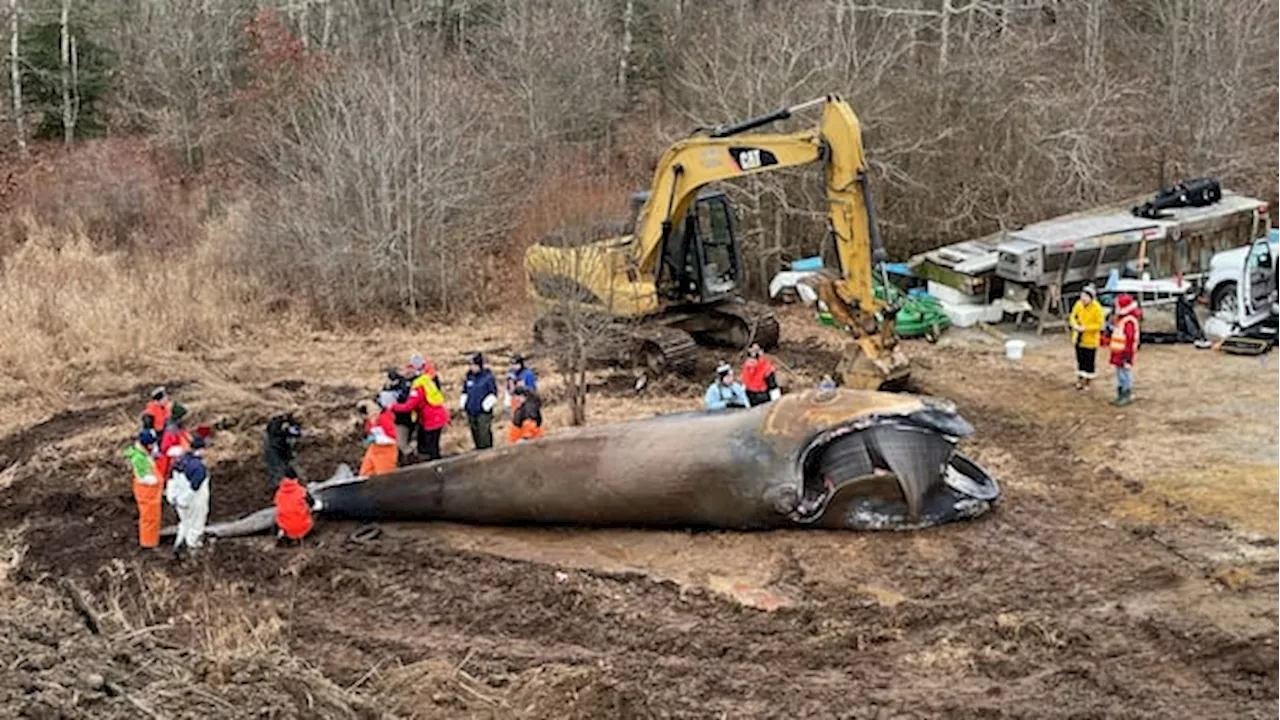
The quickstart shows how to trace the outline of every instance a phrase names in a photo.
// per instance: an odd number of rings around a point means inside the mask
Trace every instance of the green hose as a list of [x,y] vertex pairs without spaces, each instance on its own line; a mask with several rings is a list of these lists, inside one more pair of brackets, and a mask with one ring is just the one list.
[[[896,319],[896,332],[899,337],[906,338],[927,337],[934,339],[950,326],[950,320],[943,310],[938,300],[930,296],[910,296],[891,284],[889,302],[898,305],[899,309]],[[882,282],[875,282],[874,287],[876,298],[885,302]]]
[[[899,337],[908,339],[922,336],[934,341],[950,325],[950,320],[943,310],[938,300],[930,296],[911,296],[903,292],[896,287],[890,286],[891,301],[898,304],[899,309],[896,319],[896,333]],[[819,323],[829,326],[835,326],[834,318],[827,312],[818,312]],[[875,296],[880,302],[885,302],[882,282],[873,281]]]

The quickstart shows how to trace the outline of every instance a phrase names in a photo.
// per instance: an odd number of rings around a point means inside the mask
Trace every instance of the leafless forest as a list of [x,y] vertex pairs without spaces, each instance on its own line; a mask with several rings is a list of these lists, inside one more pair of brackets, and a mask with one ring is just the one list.
[[[885,237],[896,256],[1156,187],[1186,176],[1215,175],[1230,186],[1273,200],[1276,191],[1277,7],[1274,0],[604,0],[294,0],[288,3],[235,0],[7,0],[10,37],[5,256],[47,229],[76,238],[84,253],[154,251],[200,261],[199,282],[224,278],[216,302],[293,308],[326,322],[365,313],[482,310],[517,297],[519,252],[561,204],[580,205],[584,194],[622,214],[628,190],[646,187],[652,165],[666,144],[699,126],[738,119],[832,91],[850,98],[863,123]],[[732,188],[740,208],[752,288],[758,291],[784,260],[819,251],[824,239],[820,174],[812,170],[748,180]],[[216,222],[222,223],[214,249],[198,249]]]

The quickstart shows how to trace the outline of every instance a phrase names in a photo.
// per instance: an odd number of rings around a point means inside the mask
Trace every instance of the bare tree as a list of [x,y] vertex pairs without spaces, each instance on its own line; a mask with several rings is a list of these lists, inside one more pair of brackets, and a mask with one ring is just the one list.
[[627,94],[627,82],[630,69],[630,58],[632,50],[633,36],[633,23],[635,11],[635,0],[625,0],[622,21],[622,36],[618,75],[618,84],[621,95],[625,98]]
[[555,246],[563,253],[559,263],[550,264],[548,276],[533,278],[542,296],[552,301],[539,315],[535,325],[535,340],[553,360],[565,386],[573,426],[586,424],[589,371],[594,368],[614,365],[629,358],[629,343],[625,324],[613,318],[608,311],[609,296],[602,297],[572,279],[592,276],[603,267],[603,257],[589,245],[603,238],[604,233],[594,232],[590,227],[581,226],[543,240]]
[[488,295],[479,271],[486,239],[504,228],[492,222],[491,208],[502,170],[503,148],[494,141],[494,101],[466,69],[436,55],[408,56],[390,70],[363,62],[332,75],[303,97],[283,102],[259,122],[267,130],[253,140],[253,164],[267,171],[262,174],[264,212],[257,216],[255,234],[264,243],[252,262],[270,266],[282,285],[319,298],[331,318],[375,308],[450,310]]
[[627,209],[627,183],[609,168],[598,168],[584,161],[560,165],[552,177],[558,202],[530,201],[520,220],[516,243],[524,244],[535,241],[551,250],[533,263],[528,280],[541,300],[533,339],[553,361],[564,382],[574,426],[586,423],[589,373],[593,369],[628,365],[639,360],[629,323],[610,314],[617,288],[608,283],[615,275],[596,243],[619,234]]
[[[552,148],[565,145],[604,144],[623,105],[624,89],[617,81],[618,53],[610,21],[610,3],[606,0],[551,0],[528,2],[507,0],[496,23],[483,34],[482,43],[489,49],[475,59],[487,74],[510,95],[512,111],[521,119],[519,143],[526,149],[527,166],[534,170],[547,162]],[[573,38],[573,49],[566,51],[565,38]]]
[[74,79],[72,71],[74,54],[74,41],[69,30],[69,23],[71,0],[61,0],[59,45],[61,69],[62,121],[64,133],[64,144],[69,146],[74,139],[77,108],[73,105]]
[[179,151],[188,169],[197,170],[203,166],[205,150],[221,138],[226,126],[219,122],[232,98],[243,30],[253,17],[241,3],[210,3],[203,0],[175,0],[162,3],[142,2],[129,11],[129,22],[108,40],[117,57],[121,74],[120,99],[132,117]]
[[18,0],[10,0],[10,66],[12,105],[14,116],[16,141],[22,158],[26,159],[28,155],[23,104],[22,99],[22,86],[19,49],[20,29],[20,10]]

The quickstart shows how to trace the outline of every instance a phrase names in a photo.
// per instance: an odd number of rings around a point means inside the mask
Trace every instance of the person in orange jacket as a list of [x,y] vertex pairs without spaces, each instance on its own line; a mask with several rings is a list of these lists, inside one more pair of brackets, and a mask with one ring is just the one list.
[[367,416],[364,425],[366,450],[360,467],[359,476],[370,477],[394,471],[397,467],[398,455],[395,414],[390,408],[396,402],[396,393],[385,390],[374,404],[376,408],[368,407],[369,403],[362,403],[363,407],[362,412]]
[[276,522],[278,529],[277,538],[283,541],[298,542],[313,530],[314,522],[312,516],[314,501],[306,489],[297,479],[297,473],[291,467],[286,470],[274,497],[276,516]]
[[162,386],[154,389],[144,408],[141,420],[143,429],[147,429],[158,435],[163,433],[170,416],[172,404],[168,398],[166,389]]
[[513,390],[513,397],[516,407],[508,433],[508,443],[513,444],[540,439],[545,435],[542,426],[541,401],[536,392],[521,385]]
[[130,465],[133,477],[132,486],[139,517],[138,536],[139,545],[144,548],[154,548],[159,547],[161,523],[163,484],[158,475],[154,455],[156,439],[155,434],[151,429],[143,429],[138,435],[136,441],[125,450],[124,454]]
[[776,371],[770,358],[764,354],[758,343],[752,343],[748,349],[748,358],[744,362],[741,373],[741,378],[749,403],[752,407],[767,403],[780,397],[781,392],[776,380]]

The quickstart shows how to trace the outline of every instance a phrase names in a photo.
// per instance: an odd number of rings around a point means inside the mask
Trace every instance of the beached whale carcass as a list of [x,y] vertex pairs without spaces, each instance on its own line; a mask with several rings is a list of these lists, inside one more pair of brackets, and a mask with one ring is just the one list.
[[[956,442],[973,431],[948,402],[919,396],[844,389],[800,392],[749,410],[673,414],[622,423],[560,430],[540,440],[409,466],[382,476],[334,480],[310,486],[320,517],[373,521],[445,520],[477,523],[669,526],[750,529],[802,527],[867,530],[920,528],[979,516],[990,509],[1001,493],[996,479],[956,450]],[[270,508],[237,521],[209,526],[207,534],[224,537],[268,530],[274,522]]]

